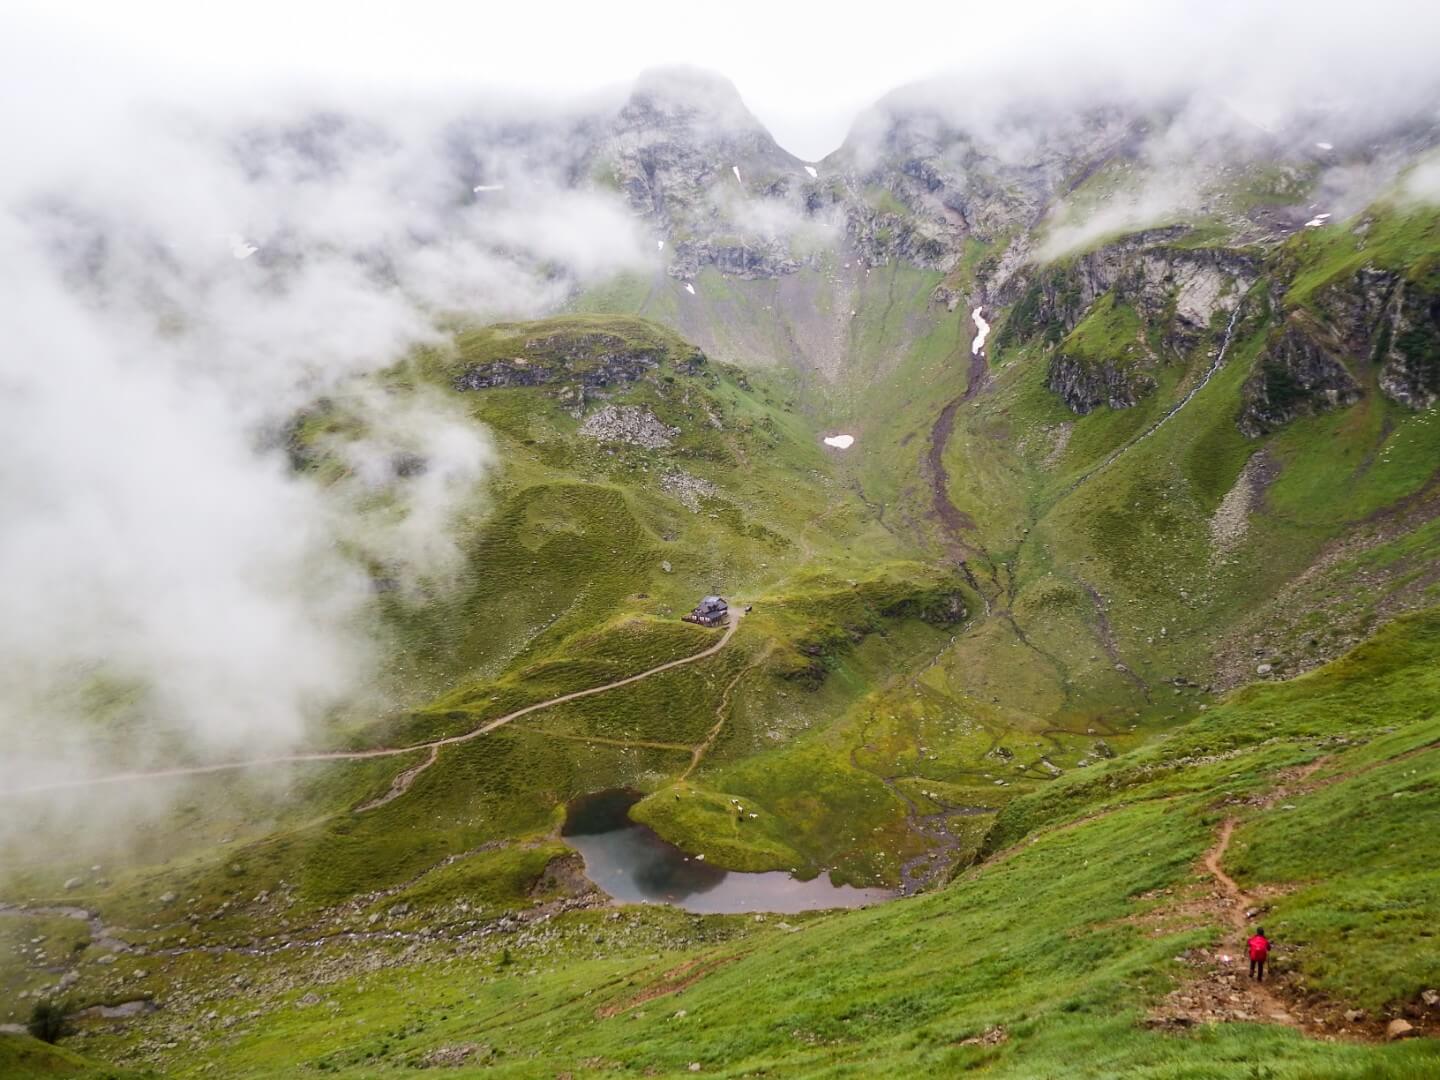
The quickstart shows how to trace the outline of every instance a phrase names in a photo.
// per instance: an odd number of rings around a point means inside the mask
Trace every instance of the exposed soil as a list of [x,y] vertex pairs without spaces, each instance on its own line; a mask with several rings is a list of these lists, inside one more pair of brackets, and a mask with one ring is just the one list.
[[595,1014],[598,1019],[606,1019],[614,1017],[660,997],[681,993],[735,957],[703,960],[699,959],[688,961],[666,973],[656,982],[623,1000],[598,1008]]
[[[1214,844],[1202,856],[1200,868],[1213,884],[1169,894],[1171,901],[1137,921],[1152,925],[1157,932],[1174,932],[1183,926],[1223,925],[1224,933],[1218,947],[1191,949],[1175,959],[1187,967],[1185,981],[1154,1007],[1149,1022],[1152,1026],[1185,1028],[1200,1023],[1244,1021],[1281,1024],[1327,1040],[1384,1041],[1390,1016],[1373,1015],[1299,987],[1292,972],[1276,971],[1273,951],[1264,983],[1249,978],[1245,941],[1272,899],[1284,893],[1284,889],[1263,889],[1248,893],[1224,870],[1224,860],[1239,819],[1228,817],[1222,822]],[[1279,775],[1280,784],[1252,804],[1264,809],[1318,786],[1305,783],[1328,760],[1324,757]],[[1432,1008],[1407,1010],[1407,1018],[1421,1035],[1440,1033],[1440,1018]]]

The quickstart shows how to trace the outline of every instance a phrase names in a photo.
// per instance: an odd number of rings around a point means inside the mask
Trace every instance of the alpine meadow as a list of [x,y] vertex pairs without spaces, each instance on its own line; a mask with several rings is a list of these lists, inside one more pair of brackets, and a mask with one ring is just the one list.
[[422,2],[407,29],[325,3],[257,11],[225,83],[219,44],[176,6],[145,0],[128,20],[70,0],[74,25],[35,9],[0,53],[17,106],[0,117],[13,160],[0,169],[0,417],[8,453],[0,456],[0,1075],[7,1078],[295,1078],[910,1077],[1427,1080],[1440,1074],[1440,83],[1440,14],[1417,2],[1137,5],[1082,12],[1048,1],[987,37],[979,9],[879,12],[869,29],[829,11],[813,70],[799,23],[755,11],[731,79],[713,70],[745,20],[707,31],[696,12],[515,12],[503,25]]

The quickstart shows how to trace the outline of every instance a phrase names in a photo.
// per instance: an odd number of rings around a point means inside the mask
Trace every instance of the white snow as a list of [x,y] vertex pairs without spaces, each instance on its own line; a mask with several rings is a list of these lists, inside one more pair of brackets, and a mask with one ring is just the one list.
[[818,178],[818,172],[816,168],[809,165],[805,165],[804,168],[811,178]]
[[693,284],[686,282],[684,287],[689,294],[693,295],[697,294]]
[[663,239],[657,241],[657,250],[663,251],[665,242]]
[[481,184],[473,187],[472,192],[477,193],[499,191],[504,189],[504,184]]
[[972,355],[979,355],[984,347],[986,339],[990,330],[990,324],[983,318],[983,306],[977,306],[972,313],[972,320],[976,323],[977,333],[972,342]]
[[257,246],[250,243],[242,236],[238,234],[232,234],[227,238],[232,256],[238,260],[247,259],[259,250]]
[[1333,144],[1326,142],[1316,142],[1316,147],[1322,150],[1327,151],[1333,150],[1334,148]]
[[853,436],[848,434],[841,434],[837,435],[824,437],[822,441],[825,445],[840,449],[847,449],[853,444],[855,440]]
[[741,183],[743,186],[743,182],[738,166],[732,166],[732,171],[738,183]]
[[1326,224],[1328,219],[1332,216],[1331,213],[1322,213],[1317,215],[1305,223],[1305,227],[1310,228],[1314,228],[1322,226]]

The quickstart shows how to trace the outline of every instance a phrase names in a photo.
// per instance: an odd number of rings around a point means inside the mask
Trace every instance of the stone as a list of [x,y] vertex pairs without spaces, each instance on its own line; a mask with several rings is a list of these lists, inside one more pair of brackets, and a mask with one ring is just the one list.
[[1430,1007],[1434,1007],[1440,1004],[1440,993],[1433,989],[1426,989],[1421,994],[1421,999],[1424,1005]]
[[70,891],[80,887],[83,883],[83,879],[76,877],[72,877],[64,882],[63,888],[67,891]]
[[1267,675],[1273,671],[1273,666],[1268,663],[1262,663],[1256,667],[1256,673],[1260,675]]
[[1394,1041],[1417,1036],[1419,1032],[1410,1022],[1396,1017],[1388,1023],[1386,1029],[1386,1041]]
[[159,897],[159,903],[167,905],[174,903],[177,898],[177,894],[173,892],[166,892]]
[[660,421],[648,407],[636,405],[605,405],[588,416],[577,432],[580,436],[608,443],[621,443],[654,450],[668,447],[676,436],[680,434],[680,429],[667,425]]

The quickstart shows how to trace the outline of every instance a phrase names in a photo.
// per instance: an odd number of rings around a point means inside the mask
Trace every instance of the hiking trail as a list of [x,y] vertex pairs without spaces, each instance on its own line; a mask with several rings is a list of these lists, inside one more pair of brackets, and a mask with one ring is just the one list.
[[382,806],[406,793],[418,777],[436,761],[441,748],[467,742],[505,726],[524,716],[562,704],[618,689],[715,655],[729,644],[745,614],[741,607],[731,608],[727,628],[718,642],[696,653],[602,685],[568,693],[527,706],[486,722],[467,732],[402,747],[385,747],[366,750],[298,753],[187,767],[124,773],[51,782],[16,789],[6,794],[17,795],[142,780],[202,775],[270,765],[332,761],[365,760],[397,756],[430,750],[426,760],[396,776],[386,794],[356,808],[354,812],[360,813]]

